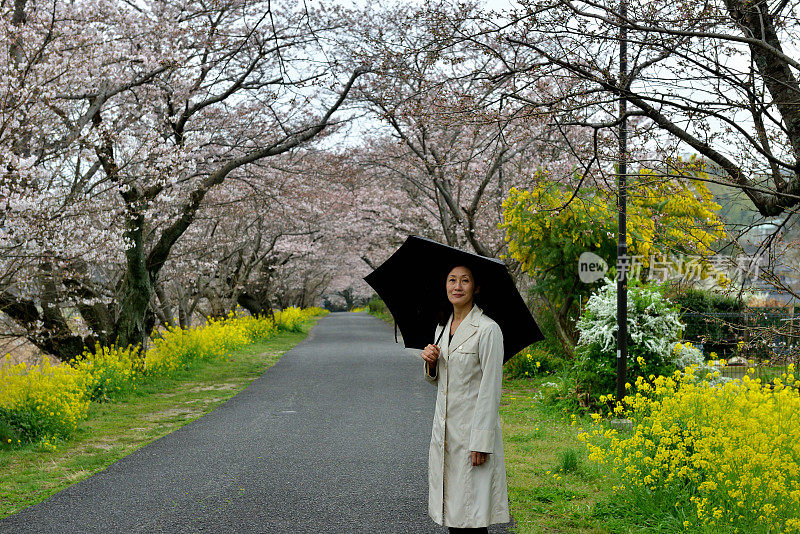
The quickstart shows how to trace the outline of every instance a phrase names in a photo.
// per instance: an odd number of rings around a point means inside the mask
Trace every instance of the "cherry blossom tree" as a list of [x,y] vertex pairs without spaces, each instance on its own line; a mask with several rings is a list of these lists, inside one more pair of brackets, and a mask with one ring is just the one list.
[[327,129],[363,68],[340,70],[324,39],[345,25],[340,11],[315,10],[287,2],[227,0],[209,5],[198,1],[117,3],[101,1],[65,3],[19,1],[2,6],[3,53],[0,57],[0,137],[2,227],[0,231],[0,309],[39,347],[66,360],[94,343],[141,344],[155,323],[152,304],[162,271],[178,242],[194,224],[208,195],[226,181],[246,176],[252,166],[303,146]]
[[[329,150],[306,149],[282,156],[249,168],[247,173],[227,181],[209,194],[194,223],[174,249],[164,269],[163,299],[157,288],[156,310],[160,321],[174,323],[175,311],[182,326],[188,325],[192,314],[219,316],[226,314],[239,305],[253,314],[269,314],[273,307],[318,305],[324,298],[345,295],[354,302],[368,298],[372,293],[361,278],[370,271],[365,259],[374,254],[381,259],[386,255],[375,248],[383,242],[370,237],[382,232],[374,215],[388,216],[396,212],[386,205],[389,197],[373,176],[368,176],[352,152],[337,154]],[[396,239],[390,242],[396,246],[401,240]]]
[[[501,202],[512,185],[531,184],[538,168],[547,167],[552,176],[568,182],[573,179],[576,160],[563,145],[561,132],[550,124],[546,114],[538,113],[525,102],[506,98],[511,88],[507,81],[496,77],[505,67],[483,47],[463,38],[475,28],[474,22],[480,12],[470,5],[449,6],[444,2],[414,10],[397,6],[380,11],[380,16],[389,24],[375,25],[368,9],[355,58],[368,58],[376,67],[377,75],[357,87],[357,99],[378,120],[385,124],[385,134],[370,143],[371,165],[393,178],[406,194],[408,204],[424,207],[438,222],[438,232],[449,245],[468,246],[484,256],[496,257],[504,250],[503,233],[497,228],[501,218]],[[551,88],[544,82],[525,89],[524,94],[538,98],[549,98]]]

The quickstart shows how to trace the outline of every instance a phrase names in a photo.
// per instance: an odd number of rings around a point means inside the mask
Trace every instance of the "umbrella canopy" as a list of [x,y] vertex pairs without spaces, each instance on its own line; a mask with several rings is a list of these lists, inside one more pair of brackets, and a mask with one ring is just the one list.
[[544,338],[520,294],[504,263],[498,260],[477,255],[421,237],[411,235],[394,254],[364,279],[377,293],[385,303],[402,335],[406,347],[421,349],[434,342],[435,329],[444,311],[444,319],[452,312],[452,306],[447,299],[445,287],[446,276],[454,266],[463,265],[471,269],[480,288],[474,302],[501,327],[504,338],[504,362],[528,345]]

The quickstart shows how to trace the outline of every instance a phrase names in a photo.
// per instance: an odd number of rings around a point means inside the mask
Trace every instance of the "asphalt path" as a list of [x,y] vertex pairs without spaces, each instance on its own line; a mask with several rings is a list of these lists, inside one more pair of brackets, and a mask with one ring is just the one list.
[[[47,500],[0,521],[1,533],[181,533],[208,532],[241,533],[446,533],[427,517],[427,452],[436,390],[423,379],[421,359],[394,342],[392,328],[364,313],[334,313],[320,320],[309,336],[240,393],[205,416],[136,451],[97,474],[54,495]],[[491,533],[506,532],[505,528],[494,526]]]

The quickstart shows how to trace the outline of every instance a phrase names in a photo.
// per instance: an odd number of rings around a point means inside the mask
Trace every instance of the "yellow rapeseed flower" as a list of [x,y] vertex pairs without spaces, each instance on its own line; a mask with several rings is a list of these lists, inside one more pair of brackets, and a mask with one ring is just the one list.
[[779,378],[768,389],[747,375],[741,380],[713,386],[688,372],[675,377],[655,377],[655,389],[644,387],[646,383],[638,379],[625,416],[633,421],[634,434],[620,437],[610,430],[603,430],[601,417],[592,417],[598,428],[581,434],[582,439],[588,446],[590,459],[609,466],[617,475],[616,492],[643,487],[655,499],[682,492],[694,508],[686,517],[685,530],[697,530],[703,525],[729,524],[743,532],[767,530],[771,531],[800,532],[800,421],[800,396]]
[[319,308],[304,309],[290,308],[274,313],[274,318],[245,316],[238,311],[220,319],[210,318],[206,325],[185,329],[168,327],[157,335],[145,355],[134,347],[98,346],[93,351],[80,355],[70,364],[51,365],[47,360],[38,365],[28,366],[24,364],[0,366],[0,408],[13,413],[36,413],[37,429],[19,429],[25,441],[41,437],[41,443],[47,448],[54,447],[52,441],[69,437],[77,427],[78,422],[86,417],[89,404],[94,399],[108,400],[109,394],[137,389],[135,382],[142,376],[166,376],[199,360],[210,360],[224,357],[232,351],[254,342],[269,338],[279,330],[298,331],[306,319],[326,312]]

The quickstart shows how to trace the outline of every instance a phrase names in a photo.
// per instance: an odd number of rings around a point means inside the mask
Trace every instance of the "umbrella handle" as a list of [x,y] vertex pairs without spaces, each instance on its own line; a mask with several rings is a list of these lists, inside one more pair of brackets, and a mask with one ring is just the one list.
[[443,327],[441,332],[439,335],[439,336],[434,344],[435,345],[438,347],[439,345],[439,343],[444,333],[445,328]]

